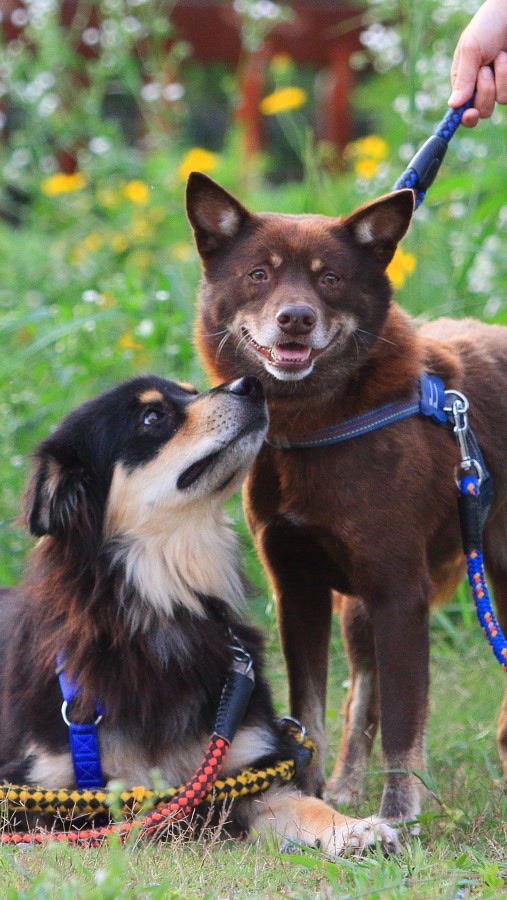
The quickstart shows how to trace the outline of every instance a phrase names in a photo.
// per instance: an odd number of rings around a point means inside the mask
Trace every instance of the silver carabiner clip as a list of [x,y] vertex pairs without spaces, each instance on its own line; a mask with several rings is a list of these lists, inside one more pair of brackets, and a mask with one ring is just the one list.
[[456,468],[455,475],[456,484],[459,488],[460,483],[458,473],[460,470],[468,474],[471,470],[475,470],[480,486],[484,479],[484,473],[482,467],[478,461],[470,455],[469,443],[467,438],[469,429],[468,416],[469,402],[466,396],[459,391],[450,389],[445,391],[445,394],[451,401],[450,405],[444,406],[444,410],[447,414],[453,423],[453,430],[459,447],[461,458],[460,466]]

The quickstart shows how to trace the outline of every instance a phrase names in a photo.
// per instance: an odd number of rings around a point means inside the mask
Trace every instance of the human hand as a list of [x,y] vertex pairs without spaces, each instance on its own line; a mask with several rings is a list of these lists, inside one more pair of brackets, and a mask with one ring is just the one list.
[[507,0],[486,0],[461,34],[456,47],[451,68],[451,82],[453,90],[448,102],[451,107],[459,107],[475,93],[474,106],[463,113],[462,124],[468,127],[474,127],[479,119],[491,116],[496,102],[507,104]]

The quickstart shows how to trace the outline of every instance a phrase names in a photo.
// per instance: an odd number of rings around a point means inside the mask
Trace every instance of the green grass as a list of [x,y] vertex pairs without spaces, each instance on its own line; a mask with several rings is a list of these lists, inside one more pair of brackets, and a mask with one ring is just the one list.
[[[281,854],[276,840],[253,844],[223,841],[210,832],[194,844],[180,840],[152,847],[103,847],[95,851],[56,847],[0,851],[1,897],[46,900],[130,897],[219,898],[323,897],[416,898],[498,897],[507,892],[507,797],[500,786],[500,768],[495,745],[495,722],[505,679],[477,625],[454,625],[455,639],[444,633],[439,622],[433,624],[431,712],[428,731],[429,773],[426,783],[436,795],[428,801],[419,820],[420,834],[416,837],[407,833],[402,834],[403,851],[398,858],[386,860],[378,852],[366,857],[331,860],[312,849],[293,855]],[[340,709],[345,696],[346,666],[338,627],[333,638],[328,719],[331,747],[336,750],[341,724]],[[280,714],[287,711],[285,679],[272,617],[263,610],[264,601],[260,596],[254,604],[254,619],[266,629],[269,672]],[[367,780],[368,800],[348,812],[364,816],[377,810],[383,778],[380,756],[376,747]],[[451,608],[450,621],[461,613]]]

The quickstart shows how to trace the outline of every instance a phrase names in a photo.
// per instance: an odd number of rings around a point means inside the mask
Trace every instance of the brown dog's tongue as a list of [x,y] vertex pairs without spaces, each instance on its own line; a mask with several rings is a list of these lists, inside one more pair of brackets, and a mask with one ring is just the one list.
[[304,362],[309,358],[311,351],[310,347],[295,343],[290,344],[275,345],[272,351],[272,355],[278,360],[290,362]]

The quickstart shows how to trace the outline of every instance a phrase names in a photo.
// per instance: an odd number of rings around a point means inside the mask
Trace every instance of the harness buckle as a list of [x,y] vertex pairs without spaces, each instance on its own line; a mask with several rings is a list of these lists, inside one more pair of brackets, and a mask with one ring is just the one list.
[[[69,727],[75,724],[68,717],[68,710],[69,704],[67,700],[64,700],[61,707],[61,713],[64,723]],[[103,717],[103,713],[98,713],[95,719],[93,724],[96,726],[102,721]]]

